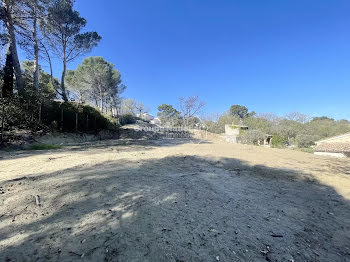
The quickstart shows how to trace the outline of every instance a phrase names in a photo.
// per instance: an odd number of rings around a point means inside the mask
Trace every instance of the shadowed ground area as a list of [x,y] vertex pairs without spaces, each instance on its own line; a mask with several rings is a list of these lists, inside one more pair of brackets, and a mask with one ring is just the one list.
[[[300,152],[251,146],[227,144],[219,141],[176,141],[162,140],[124,143],[112,140],[101,142],[91,143],[86,147],[71,147],[60,150],[41,153],[31,152],[3,153],[0,162],[0,261],[215,261],[350,261],[350,161],[345,159],[331,159]],[[36,205],[35,196],[40,196],[40,206]]]

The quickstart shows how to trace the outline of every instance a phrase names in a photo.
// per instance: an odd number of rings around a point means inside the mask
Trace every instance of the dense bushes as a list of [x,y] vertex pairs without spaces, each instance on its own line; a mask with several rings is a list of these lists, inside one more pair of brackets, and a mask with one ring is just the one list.
[[225,114],[221,116],[220,116],[217,121],[209,121],[211,120],[205,121],[205,123],[208,127],[208,131],[212,133],[220,134],[225,132],[225,126],[226,124],[239,125],[241,122],[239,118],[239,117]]
[[274,135],[272,138],[270,143],[271,147],[278,148],[282,148],[286,146],[286,141],[288,140],[284,137],[279,135]]
[[319,140],[320,138],[320,136],[310,135],[301,134],[296,136],[295,141],[299,148],[305,148],[309,147],[313,145],[315,145],[315,141]]
[[35,130],[46,129],[56,130],[68,132],[97,132],[103,130],[117,130],[120,125],[134,124],[139,118],[131,114],[120,115],[117,119],[103,114],[97,109],[88,105],[85,105],[74,102],[65,102],[46,100],[41,103],[35,99],[20,99],[17,97],[13,97],[8,99],[2,99],[0,107],[0,123],[2,118],[2,105],[4,105],[4,130],[23,129]]
[[121,115],[117,118],[119,119],[119,124],[123,126],[124,125],[130,124],[134,124],[135,123],[137,119],[134,115],[130,114],[123,114],[125,115]]
[[98,110],[88,105],[84,105],[76,103],[70,103],[66,102],[64,103],[52,101],[53,102],[43,103],[42,106],[42,122],[49,126],[53,126],[57,122],[59,130],[68,131],[79,131],[84,132],[104,130],[113,130],[117,129],[117,125],[115,120],[104,115]]
[[38,117],[39,112],[38,109],[38,105],[35,101],[31,101],[21,100],[15,97],[11,97],[9,98],[2,98],[0,105],[0,122],[4,120],[3,127],[4,125],[4,130],[9,130],[14,128],[21,129],[35,129],[39,126]]
[[256,145],[259,144],[259,140],[261,144],[263,140],[264,141],[265,136],[264,132],[263,132],[259,130],[247,130],[249,131],[245,131],[241,132],[240,137],[241,142],[244,143],[248,144],[252,144]]
[[76,103],[52,101],[48,100],[40,104],[37,100],[21,100],[15,97],[10,99],[2,100],[4,104],[4,127],[6,131],[14,128],[21,129],[27,129],[36,130],[46,128],[56,129],[70,132],[75,131],[84,132],[88,132],[104,130],[116,130],[118,127],[115,120],[109,117],[104,115],[98,110],[90,106]]
[[220,134],[225,132],[225,127],[219,123],[214,121],[205,121],[206,126],[208,127],[208,131],[212,133]]

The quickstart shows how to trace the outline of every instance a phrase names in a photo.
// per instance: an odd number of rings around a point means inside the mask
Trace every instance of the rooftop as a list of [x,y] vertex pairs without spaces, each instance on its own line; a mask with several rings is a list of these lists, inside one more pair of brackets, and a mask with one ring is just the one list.
[[350,140],[350,133],[346,133],[341,135],[331,137],[324,139],[321,140],[316,142],[316,144],[326,143],[327,142],[331,142],[332,140],[341,138],[345,137],[349,137],[349,142]]
[[330,152],[337,153],[350,152],[350,143],[344,142],[334,142],[330,143],[321,143],[315,147],[314,151],[319,152]]

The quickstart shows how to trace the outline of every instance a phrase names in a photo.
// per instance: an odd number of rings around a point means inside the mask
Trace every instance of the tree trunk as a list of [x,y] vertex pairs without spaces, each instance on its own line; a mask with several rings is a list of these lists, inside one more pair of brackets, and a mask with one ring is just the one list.
[[40,124],[41,122],[42,109],[42,105],[43,104],[39,103],[39,116],[38,114],[39,118],[38,116],[39,122]]
[[113,101],[111,97],[110,99],[110,111],[112,117],[113,115]]
[[114,97],[111,97],[110,99],[111,103],[110,101],[111,115],[114,116],[118,113],[116,113],[117,109],[117,104]]
[[33,17],[33,34],[34,52],[34,75],[33,79],[34,85],[34,89],[37,91],[39,91],[39,61],[38,63],[39,57],[39,51],[37,35],[37,9],[36,11],[37,0],[36,0],[34,4]]
[[0,144],[2,144],[4,139],[3,132],[4,134],[4,130],[5,114],[5,102],[2,98],[2,112],[1,121],[2,119],[1,124],[1,131]]
[[14,75],[13,64],[12,55],[10,49],[9,49],[6,55],[6,61],[4,69],[3,83],[2,92],[2,97],[4,98],[11,97],[13,94],[13,79]]
[[102,89],[99,85],[100,98],[100,102],[101,110],[103,113],[104,105],[104,99]]
[[76,113],[76,132],[78,132],[78,113]]
[[11,13],[11,8],[10,4],[6,1],[2,1],[4,6],[5,14],[5,23],[9,34],[10,48],[12,56],[14,70],[15,72],[17,89],[20,96],[24,96],[24,82],[22,77],[22,73],[18,56],[17,48],[16,43],[16,39],[14,26]]
[[68,99],[65,87],[65,77],[67,68],[67,64],[65,51],[64,50],[63,63],[63,70],[62,72],[61,83],[62,97],[65,102],[69,101],[68,100]]
[[48,56],[50,71],[50,77],[51,83],[54,89],[57,91],[55,87],[54,82],[53,71],[52,64],[50,56]]
[[45,53],[47,57],[50,69],[50,77],[51,83],[53,87],[56,91],[57,92],[58,92],[55,86],[54,85],[54,81],[53,72],[52,63],[49,51],[48,50],[44,44],[42,43],[41,42],[41,46],[45,52]]
[[64,119],[64,112],[62,107],[61,109],[61,131],[63,131]]

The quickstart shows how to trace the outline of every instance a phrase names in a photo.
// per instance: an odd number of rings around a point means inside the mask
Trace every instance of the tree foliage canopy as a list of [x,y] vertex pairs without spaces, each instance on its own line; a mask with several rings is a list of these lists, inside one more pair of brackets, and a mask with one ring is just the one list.
[[102,111],[106,111],[107,107],[112,108],[116,108],[120,103],[120,96],[126,87],[122,84],[121,75],[119,71],[115,69],[113,64],[100,57],[89,57],[84,59],[75,71],[71,70],[67,71],[67,82],[69,86],[77,95],[81,102],[89,102],[99,106]]
[[233,116],[237,116],[242,119],[244,119],[255,114],[255,112],[248,113],[248,108],[244,106],[238,105],[232,105],[229,110],[230,114]]
[[[51,83],[51,78],[49,74],[42,70],[42,69],[39,65],[39,83],[40,93],[39,95],[41,100],[46,99],[52,99],[56,97],[56,92],[54,91],[58,88],[59,84],[58,79],[54,79],[54,83]],[[23,75],[28,95],[30,92],[33,96],[35,91],[33,80],[34,70],[34,62],[25,60],[26,61],[22,61]],[[38,96],[38,94],[35,95]]]
[[179,125],[180,122],[182,122],[181,117],[181,113],[177,110],[171,105],[167,104],[163,104],[157,107],[159,112],[157,114],[158,117],[164,125],[168,125],[173,126]]
[[101,38],[96,32],[88,32],[80,33],[82,29],[86,26],[86,20],[80,16],[79,12],[73,9],[74,0],[55,0],[52,6],[48,10],[48,14],[46,18],[41,21],[40,26],[43,33],[52,50],[55,52],[56,56],[62,60],[63,66],[63,70],[61,78],[61,89],[64,100],[68,100],[68,98],[65,89],[65,80],[67,63],[72,61],[81,55],[89,51],[98,44]]

